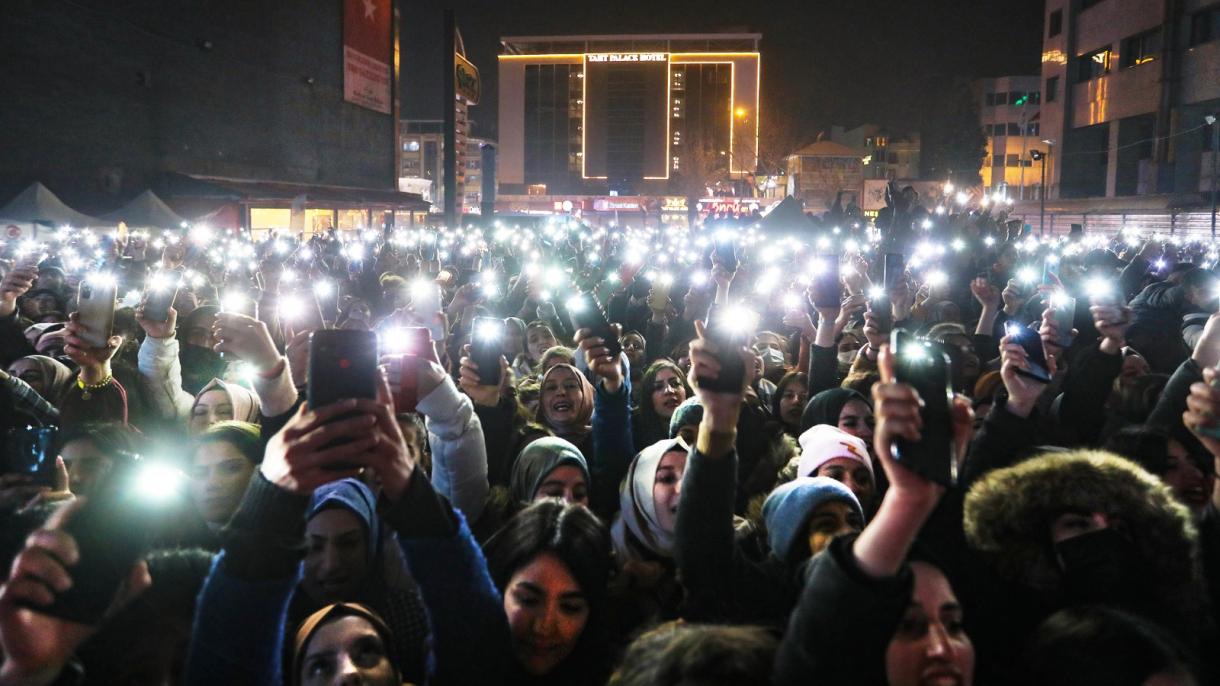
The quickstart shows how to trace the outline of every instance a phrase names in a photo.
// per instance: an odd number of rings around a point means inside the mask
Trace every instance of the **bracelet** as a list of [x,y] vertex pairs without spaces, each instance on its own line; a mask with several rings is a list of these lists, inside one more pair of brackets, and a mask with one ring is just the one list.
[[82,391],[82,399],[87,400],[92,396],[91,391],[99,390],[109,385],[113,379],[113,374],[106,376],[102,381],[96,384],[86,384],[80,376],[77,377],[77,385]]
[[255,372],[257,377],[269,380],[276,378],[282,374],[286,366],[286,358],[281,356],[277,362],[269,371],[263,372]]

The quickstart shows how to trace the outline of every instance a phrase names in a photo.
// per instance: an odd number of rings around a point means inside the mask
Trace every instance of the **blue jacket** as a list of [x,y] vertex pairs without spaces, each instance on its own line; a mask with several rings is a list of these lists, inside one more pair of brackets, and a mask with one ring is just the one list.
[[[200,594],[183,681],[187,684],[250,684],[258,686],[279,686],[284,682],[281,662],[285,636],[294,629],[284,625],[289,603],[301,575],[304,521],[309,498],[284,492],[256,473],[236,516],[225,531],[225,549],[217,556]],[[421,472],[416,474],[402,498],[381,515],[398,533],[398,541],[427,608],[430,628],[429,684],[495,683],[511,660],[509,634],[501,598],[490,577],[485,560],[463,517],[437,495]]]

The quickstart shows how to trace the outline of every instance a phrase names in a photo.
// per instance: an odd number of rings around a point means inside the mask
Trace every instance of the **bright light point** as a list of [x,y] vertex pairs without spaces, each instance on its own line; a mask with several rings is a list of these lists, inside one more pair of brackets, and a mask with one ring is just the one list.
[[174,280],[168,275],[163,272],[156,272],[149,277],[148,290],[158,292],[167,290],[173,286]]
[[928,273],[926,277],[926,281],[929,286],[936,287],[942,286],[948,282],[948,277],[946,273],[942,271],[936,270]]
[[112,273],[106,272],[96,272],[88,276],[87,280],[93,287],[102,288],[114,287],[117,283],[116,277]]
[[951,182],[946,182],[944,185],[944,192],[946,195],[952,193],[955,187]]
[[1154,264],[1157,270],[1163,270],[1167,265],[1166,261],[1163,259],[1157,259]]
[[1094,277],[1087,280],[1085,284],[1085,292],[1091,298],[1099,298],[1108,296],[1112,293],[1113,287],[1109,280],[1099,277]]
[[608,274],[606,278],[610,283],[618,283],[622,280],[617,272],[613,272]]
[[308,248],[302,248],[298,253],[300,259],[307,260],[313,260],[313,255],[312,250]]
[[707,283],[709,277],[707,273],[701,270],[692,273],[690,279],[691,284],[697,286],[701,286]]
[[1068,304],[1069,298],[1063,291],[1055,291],[1050,298],[1050,304],[1052,308],[1059,309],[1063,308]]
[[990,246],[994,245],[995,241],[994,237],[989,236],[984,239],[984,244],[988,246]]
[[157,463],[149,463],[140,467],[135,476],[133,487],[134,494],[143,500],[155,502],[164,502],[173,498],[178,491],[183,480],[183,473],[165,464]]
[[321,281],[314,284],[313,291],[316,296],[324,298],[333,294],[334,290],[334,285],[326,281]]
[[288,296],[280,299],[277,309],[280,318],[290,320],[296,320],[303,316],[305,312],[305,303],[301,298],[294,296]]
[[1020,283],[1025,284],[1032,284],[1037,280],[1038,276],[1036,271],[1030,267],[1022,267],[1018,272],[1017,276]]
[[826,272],[828,268],[827,264],[823,259],[814,259],[809,261],[808,269],[811,275],[818,276]]
[[817,242],[817,247],[820,249],[827,249],[830,247],[831,243],[830,239],[826,237],[820,237]]
[[965,248],[965,242],[959,238],[955,239],[951,242],[951,246],[953,250],[959,252]]
[[960,191],[956,194],[955,199],[958,204],[963,206],[967,204],[969,200],[969,194],[963,191]]
[[877,285],[869,287],[868,292],[869,298],[874,300],[878,299],[883,298],[886,294],[884,287]]
[[928,229],[932,228],[933,224],[933,222],[929,219],[924,219],[922,223],[922,228],[927,229]]
[[742,305],[734,305],[726,308],[718,319],[718,324],[737,334],[752,332],[756,328],[759,317],[757,313]]
[[935,214],[940,215],[944,215],[946,212],[946,208],[942,205],[938,205],[935,209]]
[[585,300],[582,296],[578,295],[570,298],[566,301],[566,307],[569,312],[578,313],[582,312],[585,308]]
[[849,252],[857,252],[860,246],[859,246],[858,242],[853,239],[848,239],[844,244],[845,250]]
[[287,284],[296,283],[298,276],[294,270],[284,269],[281,275],[281,281]]
[[1047,264],[1057,264],[1059,261],[1059,257],[1054,254],[1050,254],[1045,257]]
[[486,341],[490,341],[498,339],[502,331],[502,327],[498,322],[484,321],[480,325],[475,332],[475,336],[480,340]]
[[788,292],[783,296],[783,304],[786,309],[791,310],[796,310],[800,308],[801,302],[800,296],[796,293]]
[[657,280],[661,285],[668,287],[672,285],[674,281],[674,276],[670,273],[665,272],[660,274]]

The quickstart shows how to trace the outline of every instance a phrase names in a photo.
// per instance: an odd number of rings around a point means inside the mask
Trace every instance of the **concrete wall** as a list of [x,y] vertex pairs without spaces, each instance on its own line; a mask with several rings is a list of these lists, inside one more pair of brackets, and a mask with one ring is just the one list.
[[0,135],[0,190],[8,192],[33,179],[42,179],[67,199],[97,206],[114,205],[145,188],[161,171],[391,189],[395,187],[393,118],[343,101],[342,2],[307,0],[212,0],[205,2],[134,0],[118,3],[102,0],[10,0],[4,3],[5,40],[0,41],[0,89],[6,101]]

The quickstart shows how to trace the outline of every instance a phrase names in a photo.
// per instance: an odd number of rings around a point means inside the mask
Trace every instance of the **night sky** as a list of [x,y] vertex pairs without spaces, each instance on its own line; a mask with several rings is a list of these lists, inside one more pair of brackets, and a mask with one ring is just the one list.
[[[499,36],[598,33],[664,33],[746,31],[762,32],[763,121],[766,126],[769,114],[786,113],[785,124],[809,140],[832,123],[852,126],[867,122],[916,129],[927,100],[919,94],[932,91],[951,79],[1038,73],[1040,57],[1043,3],[1037,0],[807,0],[698,2],[686,0],[567,0],[451,0],[468,54],[483,73],[483,103],[473,110],[475,135],[496,135],[496,58]],[[442,3],[402,0],[404,67],[404,113],[407,118],[440,118]]]

